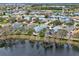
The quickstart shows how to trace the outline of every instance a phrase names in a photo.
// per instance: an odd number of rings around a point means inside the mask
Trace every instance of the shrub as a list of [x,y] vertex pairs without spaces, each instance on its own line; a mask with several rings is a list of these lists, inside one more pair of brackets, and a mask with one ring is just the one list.
[[79,26],[79,24],[76,24],[76,26]]
[[54,26],[61,25],[63,23],[59,20],[55,20],[54,22],[53,20],[53,24]]
[[32,35],[34,31],[34,29],[30,29],[32,28],[28,29],[27,33],[28,35]]
[[45,35],[45,33],[46,29],[44,29],[40,31],[39,34],[40,37],[44,37]]
[[20,30],[16,30],[14,33],[14,34],[19,35],[21,34],[21,31]]

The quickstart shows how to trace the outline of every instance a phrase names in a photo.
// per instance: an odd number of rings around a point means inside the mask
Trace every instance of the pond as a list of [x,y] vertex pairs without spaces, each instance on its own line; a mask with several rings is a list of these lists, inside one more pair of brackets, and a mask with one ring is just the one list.
[[19,40],[15,39],[17,40],[0,40],[0,56],[79,56],[79,47],[73,46],[69,44],[61,44],[53,43],[49,42],[51,43],[45,42],[35,41],[23,40]]

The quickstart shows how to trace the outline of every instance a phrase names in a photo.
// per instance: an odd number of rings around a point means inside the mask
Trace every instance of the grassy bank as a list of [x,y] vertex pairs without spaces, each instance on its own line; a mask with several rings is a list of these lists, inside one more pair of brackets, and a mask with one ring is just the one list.
[[73,40],[75,39],[72,40],[64,39],[51,37],[45,37],[47,38],[43,37],[34,36],[24,35],[8,35],[6,36],[0,36],[0,40],[15,39],[19,39],[17,40],[22,39],[27,40],[36,41],[49,42],[55,42],[61,44],[67,44],[65,43],[70,44],[77,46],[79,44],[79,40]]

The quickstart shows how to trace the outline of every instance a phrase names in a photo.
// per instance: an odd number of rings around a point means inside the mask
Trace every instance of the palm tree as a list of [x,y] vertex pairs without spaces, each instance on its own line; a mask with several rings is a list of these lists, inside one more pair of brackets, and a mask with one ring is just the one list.
[[60,28],[57,32],[57,36],[62,39],[62,38],[66,37],[67,33],[67,30],[61,29]]

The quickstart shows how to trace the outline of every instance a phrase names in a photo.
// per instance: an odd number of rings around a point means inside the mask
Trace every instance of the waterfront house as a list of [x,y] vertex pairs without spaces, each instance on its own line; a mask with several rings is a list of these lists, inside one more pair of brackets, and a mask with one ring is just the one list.
[[56,32],[60,29],[63,29],[62,26],[58,25],[59,26],[56,26],[51,29],[55,30],[53,31]]
[[39,19],[40,21],[45,23],[46,22],[49,20],[46,18],[42,18],[41,16]]
[[13,30],[18,30],[22,29],[22,25],[23,27],[22,23],[16,22],[12,24]]
[[47,28],[47,25],[43,24],[39,25],[35,27],[34,28],[35,32],[39,32],[45,28]]
[[70,18],[76,22],[79,22],[79,16],[74,16]]
[[75,12],[77,13],[74,13],[74,16],[79,16],[79,12]]
[[30,15],[22,15],[24,16],[24,20],[29,21],[30,21],[32,16]]

